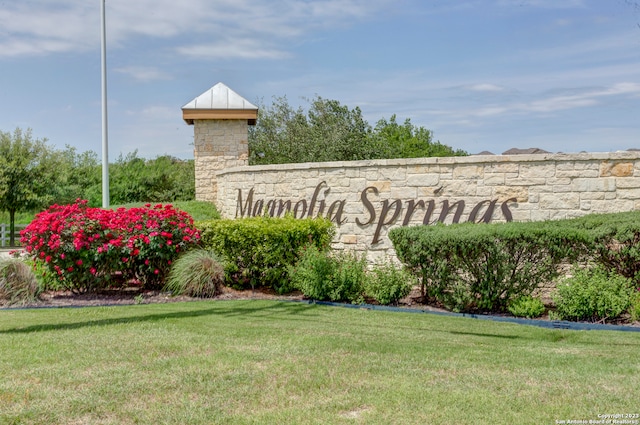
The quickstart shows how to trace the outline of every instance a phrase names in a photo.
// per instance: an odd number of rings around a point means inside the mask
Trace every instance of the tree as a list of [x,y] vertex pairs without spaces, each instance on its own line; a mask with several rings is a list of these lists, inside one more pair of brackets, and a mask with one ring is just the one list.
[[73,203],[77,199],[88,199],[91,206],[101,206],[101,166],[97,154],[93,151],[89,151],[78,153],[76,148],[67,145],[64,151],[55,151],[54,154],[58,156],[58,161],[60,165],[60,182],[54,202],[61,205]]
[[453,148],[443,144],[438,141],[433,142],[433,133],[429,130],[423,127],[417,127],[412,124],[408,117],[402,125],[397,123],[395,113],[388,121],[383,118],[378,121],[373,132],[374,137],[378,138],[378,142],[382,148],[384,158],[408,158],[431,157],[462,156],[468,155],[465,151]]
[[317,97],[311,101],[311,107],[308,113],[309,133],[309,138],[305,144],[311,149],[310,156],[316,161],[338,161],[367,159],[373,154],[370,135],[371,131],[370,125],[363,119],[361,110],[357,107],[351,110],[346,106],[341,105],[338,101]]
[[457,150],[432,139],[432,132],[422,127],[415,127],[408,118],[403,124],[397,124],[395,114],[389,120],[381,119],[373,129],[363,117],[360,108],[350,109],[337,101],[322,98],[318,96],[309,101],[309,110],[306,114],[301,107],[297,109],[292,108],[285,97],[275,98],[271,106],[260,105],[257,124],[249,129],[249,164],[266,164],[381,159],[468,155],[463,150]]
[[110,191],[111,199],[114,204],[123,204],[137,202],[167,202],[193,200],[195,196],[195,166],[193,160],[182,160],[166,155],[150,160],[138,157],[136,150],[124,156],[121,153],[115,163],[111,165],[111,180]]
[[250,127],[249,136],[250,164],[289,163],[367,159],[371,156],[373,150],[370,126],[363,118],[359,107],[352,110],[336,101],[317,97],[309,101],[310,107],[307,115],[301,107],[294,110],[288,103],[286,97],[275,98],[272,107],[261,105],[256,126]]
[[29,211],[49,205],[55,196],[55,189],[58,185],[58,162],[53,150],[46,143],[47,139],[33,139],[31,130],[23,131],[17,127],[13,134],[0,132],[0,211],[8,211],[10,219],[10,245],[14,245],[15,219],[15,213]]

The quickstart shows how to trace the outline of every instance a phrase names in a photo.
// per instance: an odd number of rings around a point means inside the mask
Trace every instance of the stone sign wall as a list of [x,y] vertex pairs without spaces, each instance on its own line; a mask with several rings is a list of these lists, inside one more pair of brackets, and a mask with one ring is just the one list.
[[260,166],[248,166],[248,126],[256,123],[259,109],[222,83],[218,83],[184,106],[182,110],[184,122],[194,126],[194,150],[196,173],[196,199],[214,201],[223,217],[232,218],[268,214],[280,217],[289,211],[297,217],[328,216],[338,227],[333,247],[366,251],[370,260],[395,255],[387,234],[391,227],[434,223],[528,221],[569,218],[594,213],[631,211],[640,208],[640,152],[557,154],[542,153],[521,155],[482,156],[315,163]]
[[216,172],[217,187],[216,204],[222,215],[228,218],[254,216],[266,213],[278,217],[289,211],[297,217],[327,216],[336,223],[337,230],[334,247],[366,251],[370,260],[394,255],[392,245],[387,236],[389,229],[396,226],[474,221],[478,222],[530,221],[569,218],[594,213],[629,211],[640,208],[640,152],[611,153],[549,154],[408,159],[253,166],[226,168]]

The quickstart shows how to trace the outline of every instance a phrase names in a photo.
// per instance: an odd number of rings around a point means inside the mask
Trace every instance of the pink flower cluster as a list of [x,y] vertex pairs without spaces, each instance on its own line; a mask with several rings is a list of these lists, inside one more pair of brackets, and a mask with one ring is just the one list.
[[78,200],[73,205],[54,205],[39,214],[21,233],[21,241],[27,253],[65,288],[77,291],[86,291],[132,283],[142,284],[146,287],[159,287],[179,253],[196,245],[200,237],[191,217],[185,212],[177,210],[171,205],[146,205],[142,208],[109,210],[87,207],[87,201]]

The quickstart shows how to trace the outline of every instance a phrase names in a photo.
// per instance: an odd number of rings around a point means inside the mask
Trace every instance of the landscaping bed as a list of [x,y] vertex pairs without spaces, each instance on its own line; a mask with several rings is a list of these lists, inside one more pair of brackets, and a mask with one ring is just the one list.
[[[124,305],[155,304],[202,301],[207,299],[182,295],[173,295],[169,292],[157,290],[147,290],[136,287],[127,287],[119,290],[107,290],[91,293],[75,294],[68,291],[47,291],[41,294],[37,301],[21,305],[6,306],[0,302],[0,309],[19,308],[48,308],[113,306]],[[288,294],[279,294],[269,288],[262,288],[239,290],[224,286],[220,294],[207,300],[266,300],[299,301],[309,300],[299,290]],[[397,311],[408,310],[418,310],[430,313],[447,314],[454,314],[441,306],[421,303],[420,289],[416,286],[409,295],[401,299],[393,306]],[[623,326],[640,328],[640,322],[631,322],[627,314],[614,321],[607,321],[606,325]],[[498,318],[516,318],[509,314],[496,313],[489,315],[480,314],[475,317],[492,316]],[[548,313],[537,318],[523,320],[524,323],[529,320],[550,322],[555,320],[550,318]],[[362,308],[377,308],[377,302],[367,299],[365,304],[361,304]],[[595,323],[601,325],[606,324],[602,321]],[[584,324],[591,322],[576,322]]]

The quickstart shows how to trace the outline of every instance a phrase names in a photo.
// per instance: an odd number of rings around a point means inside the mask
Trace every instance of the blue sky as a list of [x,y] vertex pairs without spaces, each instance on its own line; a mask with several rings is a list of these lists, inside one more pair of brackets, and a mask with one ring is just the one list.
[[[337,100],[351,108],[360,107],[369,124],[396,114],[400,122],[409,117],[413,124],[431,129],[438,141],[474,153],[487,150],[497,154],[513,147],[537,147],[553,152],[601,152],[640,148],[640,5],[628,0],[232,0],[106,0],[108,43],[109,159],[137,150],[139,156],[150,158],[165,154],[192,159],[193,128],[182,121],[180,107],[221,81],[251,102],[270,104],[274,96],[287,96],[291,105],[308,105],[304,99],[316,96]],[[68,145],[101,153],[100,0],[0,0],[0,131],[31,128],[35,137],[46,138],[58,149]]]

